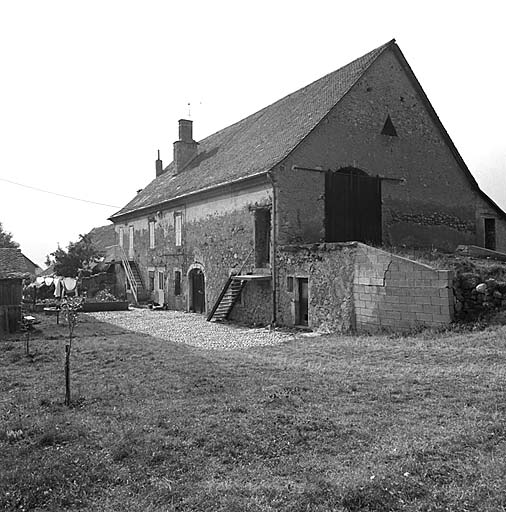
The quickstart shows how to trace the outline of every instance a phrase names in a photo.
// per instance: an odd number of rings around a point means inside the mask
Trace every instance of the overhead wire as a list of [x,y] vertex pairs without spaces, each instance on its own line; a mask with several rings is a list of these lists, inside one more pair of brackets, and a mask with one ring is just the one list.
[[20,183],[10,180],[4,178],[0,178],[0,181],[3,181],[9,183],[26,188],[41,192],[58,196],[73,200],[94,204],[114,208],[120,208],[119,206],[107,204],[99,202],[88,200],[51,191],[46,190],[36,187]]

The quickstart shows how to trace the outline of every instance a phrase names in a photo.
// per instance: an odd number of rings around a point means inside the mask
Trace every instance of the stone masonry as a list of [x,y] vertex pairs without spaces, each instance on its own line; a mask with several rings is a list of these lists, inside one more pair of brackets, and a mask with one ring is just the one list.
[[454,306],[451,271],[435,270],[427,266],[357,242],[302,245],[298,246],[285,246],[280,249],[279,269],[280,285],[279,320],[286,325],[293,325],[297,322],[294,313],[297,303],[296,289],[291,294],[285,289],[289,279],[307,278],[309,291],[309,327],[322,331],[333,332],[393,330],[405,330],[420,327],[442,327],[452,322]]

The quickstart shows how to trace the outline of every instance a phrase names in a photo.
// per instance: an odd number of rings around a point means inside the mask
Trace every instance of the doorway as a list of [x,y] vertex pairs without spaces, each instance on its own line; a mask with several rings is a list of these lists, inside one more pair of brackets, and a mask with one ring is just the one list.
[[359,169],[351,168],[347,168],[334,172],[326,173],[325,196],[325,241],[330,242],[359,241],[367,243],[378,244],[382,242],[381,181],[380,177],[371,177]]
[[308,324],[308,278],[298,278],[298,306],[297,323],[298,325],[307,326]]
[[496,250],[496,233],[495,218],[485,218],[484,220],[485,248],[492,250]]
[[190,271],[189,275],[190,293],[190,311],[197,313],[205,313],[205,287],[204,274],[202,270],[198,268],[195,268]]

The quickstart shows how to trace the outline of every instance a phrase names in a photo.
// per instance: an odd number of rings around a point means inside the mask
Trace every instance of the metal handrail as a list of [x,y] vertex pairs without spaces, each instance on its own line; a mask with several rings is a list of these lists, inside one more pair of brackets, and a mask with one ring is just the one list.
[[[207,321],[210,321],[214,315],[227,291],[232,281],[232,276],[229,276],[224,286],[213,307],[207,317]],[[235,276],[240,275],[242,270],[244,267],[247,261],[253,252],[253,248],[243,262],[239,270]]]
[[128,259],[124,250],[122,246],[117,246],[119,250],[119,254],[127,277],[128,282],[136,303],[138,302],[138,296],[137,281],[136,281]]

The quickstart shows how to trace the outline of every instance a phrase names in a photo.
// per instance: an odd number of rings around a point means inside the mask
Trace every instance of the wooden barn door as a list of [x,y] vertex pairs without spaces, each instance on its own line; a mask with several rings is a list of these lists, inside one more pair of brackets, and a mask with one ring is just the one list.
[[381,220],[381,178],[363,175],[334,172],[328,172],[326,176],[325,201],[325,218],[326,242],[359,241],[367,243],[379,244],[382,240]]

